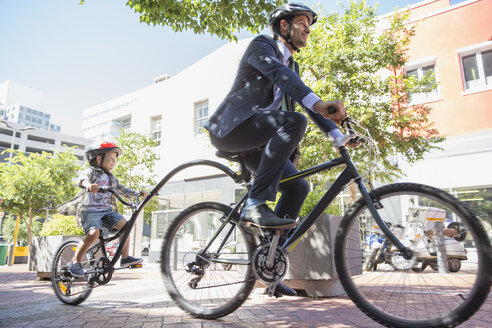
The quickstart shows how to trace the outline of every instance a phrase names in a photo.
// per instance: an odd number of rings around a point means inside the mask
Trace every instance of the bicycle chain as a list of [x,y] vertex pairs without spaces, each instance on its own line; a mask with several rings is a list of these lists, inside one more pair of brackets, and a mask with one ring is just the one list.
[[[195,290],[212,288],[219,287],[227,286],[237,284],[243,283],[245,282],[256,281],[256,279],[250,279],[248,280],[235,282],[222,284],[209,286],[199,287],[192,288]],[[221,252],[220,255],[245,254],[249,254],[249,252],[243,252],[225,253]],[[201,258],[205,260],[210,263],[214,263],[216,262],[209,261],[205,258],[203,256],[197,255]]]
[[194,288],[194,290],[203,289],[213,288],[218,287],[228,286],[230,285],[243,283],[245,282],[256,281],[256,279],[250,279],[248,280],[235,282],[223,284],[218,285],[206,286],[202,287],[198,287]]
[[[206,289],[210,288],[227,286],[246,282],[254,281],[257,279],[251,279],[249,280],[242,281],[236,282],[223,284],[210,286],[201,287],[195,288],[196,290],[201,289]],[[250,254],[247,252],[236,252],[234,253],[220,253],[223,254]],[[91,288],[94,289],[99,287],[103,285],[96,284]],[[81,294],[83,291],[73,294],[69,295],[71,296]]]

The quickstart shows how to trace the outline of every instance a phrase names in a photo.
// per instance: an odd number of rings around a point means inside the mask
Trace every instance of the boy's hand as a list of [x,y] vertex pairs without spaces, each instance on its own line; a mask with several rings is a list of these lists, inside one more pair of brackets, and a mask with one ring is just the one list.
[[99,188],[98,184],[91,184],[88,188],[89,192],[93,193],[97,193],[99,189]]
[[144,190],[141,190],[140,192],[140,196],[144,197],[143,198],[147,197],[148,193]]

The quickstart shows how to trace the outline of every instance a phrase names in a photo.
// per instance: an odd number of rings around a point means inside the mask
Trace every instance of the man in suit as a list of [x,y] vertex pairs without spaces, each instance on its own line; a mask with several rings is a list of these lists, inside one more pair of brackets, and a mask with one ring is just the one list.
[[[334,122],[339,124],[347,115],[342,101],[323,101],[300,79],[298,64],[293,61],[292,54],[305,46],[310,32],[310,26],[316,22],[318,16],[311,9],[301,4],[283,4],[269,14],[269,24],[275,36],[260,35],[251,41],[240,62],[236,78],[229,93],[209,120],[206,127],[210,133],[212,143],[217,149],[227,152],[248,152],[245,161],[248,168],[257,173],[240,219],[241,224],[263,228],[287,228],[293,226],[310,188],[308,182],[301,179],[279,190],[279,181],[283,177],[297,172],[295,165],[289,160],[302,138],[308,121],[304,115],[293,110],[295,103],[299,103],[322,130],[334,139],[342,135]],[[274,201],[277,191],[282,192],[274,212],[266,204],[267,200]]]

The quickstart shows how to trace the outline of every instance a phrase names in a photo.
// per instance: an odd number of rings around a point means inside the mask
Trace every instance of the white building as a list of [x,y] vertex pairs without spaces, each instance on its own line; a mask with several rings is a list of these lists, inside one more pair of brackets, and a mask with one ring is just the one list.
[[60,126],[56,125],[51,122],[51,114],[41,111],[43,95],[41,91],[12,81],[6,81],[0,84],[0,118],[8,121],[29,126],[38,129],[43,129],[58,132],[61,130]]
[[[17,131],[14,137],[14,132],[3,124],[0,124],[0,154],[6,149],[10,149],[13,141],[14,143],[14,148],[29,153],[40,153],[43,151],[53,153],[53,151],[63,151],[65,146],[71,147],[76,146],[74,153],[82,162],[85,158],[85,151],[91,142],[91,140],[81,137],[64,134],[58,132],[41,129],[37,129],[24,131]],[[13,128],[18,130],[26,127],[27,126],[15,123],[9,121],[8,124]],[[8,160],[9,154],[5,153],[0,155],[0,161]]]
[[[231,87],[238,63],[250,39],[225,45],[173,77],[165,76],[157,79],[155,84],[87,109],[83,113],[83,129],[86,138],[104,138],[117,135],[124,128],[152,135],[160,143],[156,150],[161,156],[157,172],[161,178],[175,167],[187,161],[198,159],[207,159],[218,160],[214,155],[215,149],[200,129],[203,123],[218,106]],[[407,176],[404,180],[424,183],[449,190],[464,201],[470,201],[458,195],[463,192],[472,191],[475,185],[480,193],[489,194],[492,186],[492,174],[483,168],[490,160],[492,152],[492,138],[489,130],[475,135],[452,137],[440,146],[445,149],[441,151],[435,150],[426,156],[426,160],[407,168]],[[217,170],[201,167],[187,172],[166,185],[160,194],[164,210],[155,213],[152,226],[152,238],[161,238],[168,220],[181,209],[195,202],[207,200],[219,201],[226,204],[233,202],[242,189],[225,176],[217,176]],[[480,164],[481,170],[477,171],[470,168],[475,164]],[[345,200],[350,197],[346,191]]]
[[[235,43],[227,44],[174,76],[164,75],[157,78],[152,85],[86,109],[83,112],[82,128],[85,137],[97,140],[111,139],[123,129],[129,128],[133,131],[151,135],[160,144],[155,149],[161,158],[156,167],[157,175],[161,178],[178,165],[190,160],[201,159],[219,160],[215,157],[215,148],[210,145],[209,138],[200,128],[223,99],[231,87],[239,61],[251,39],[245,39]],[[220,174],[219,170],[206,167],[189,168],[166,185],[160,194],[164,210],[154,214],[152,238],[160,238],[165,230],[165,217],[193,203],[206,200],[220,201],[228,204],[232,202],[239,186],[235,185],[231,179]],[[193,183],[186,182],[189,178],[193,178]]]

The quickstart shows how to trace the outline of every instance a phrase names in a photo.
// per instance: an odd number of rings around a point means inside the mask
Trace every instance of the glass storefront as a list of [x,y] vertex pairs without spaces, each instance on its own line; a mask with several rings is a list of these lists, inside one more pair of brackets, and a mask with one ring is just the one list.
[[161,239],[163,238],[169,224],[182,210],[192,205],[200,202],[213,201],[220,202],[221,198],[221,190],[214,190],[216,191],[211,191],[172,195],[166,195],[159,197],[162,208],[161,210],[153,212],[152,217],[152,230],[151,239]]

